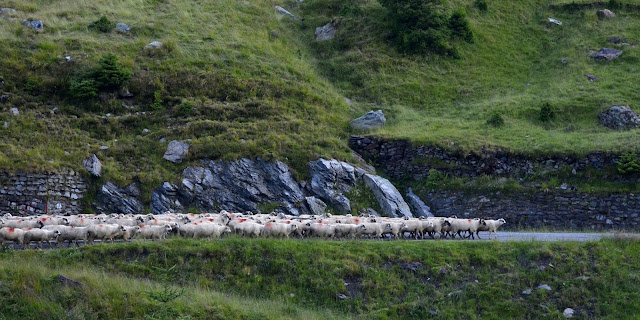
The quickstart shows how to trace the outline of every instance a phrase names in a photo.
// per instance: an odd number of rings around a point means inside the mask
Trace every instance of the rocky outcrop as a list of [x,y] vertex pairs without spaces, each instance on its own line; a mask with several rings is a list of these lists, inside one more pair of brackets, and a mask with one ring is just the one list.
[[111,182],[107,182],[106,184],[102,185],[97,195],[97,209],[102,212],[111,213],[138,214],[143,212],[144,208],[143,204],[133,196],[127,193],[126,190],[120,188]]
[[154,41],[148,44],[143,47],[143,50],[154,50],[162,48],[164,45],[165,44],[159,41]]
[[311,192],[321,199],[334,207],[341,213],[351,213],[351,208],[349,199],[343,194],[348,192],[356,186],[356,171],[354,167],[347,163],[334,160],[319,159],[309,163],[311,178]]
[[379,111],[370,111],[364,115],[360,117],[349,122],[350,126],[357,130],[372,130],[380,128],[385,124],[386,120],[382,111],[378,110]]
[[614,18],[616,15],[611,11],[607,9],[602,9],[604,10],[598,10],[597,13],[598,18],[601,20]]
[[393,184],[388,180],[379,176],[365,174],[363,179],[365,183],[373,192],[384,214],[389,217],[413,217],[409,207]]
[[431,213],[431,210],[429,206],[421,200],[419,196],[414,193],[410,187],[408,189],[406,196],[407,201],[413,213],[417,217],[431,217],[435,216]]
[[30,20],[24,20],[23,19],[22,24],[39,32],[43,30],[44,26],[42,21],[40,20],[32,20],[28,19]]
[[192,206],[211,211],[225,210],[233,212],[242,212],[247,211],[260,212],[259,204],[274,204],[278,206],[277,210],[290,214],[297,215],[308,212],[304,204],[304,196],[298,184],[294,179],[288,167],[281,162],[266,162],[260,159],[241,159],[233,162],[202,160],[202,166],[187,167],[183,172],[183,179],[180,186],[165,183],[152,194],[152,212],[177,211]]
[[95,154],[92,155],[92,156],[88,158],[83,160],[82,163],[83,167],[90,172],[93,176],[100,177],[102,172],[102,164]]
[[118,32],[125,33],[130,31],[131,29],[132,28],[128,25],[124,23],[117,23],[116,25],[116,29]]
[[602,49],[592,54],[593,59],[597,61],[611,61],[616,59],[622,55],[623,51],[607,48],[602,48]]
[[186,142],[174,140],[169,143],[166,151],[163,156],[163,159],[174,163],[178,163],[182,162],[188,153],[189,146],[190,145]]
[[630,107],[626,106],[613,106],[606,111],[600,114],[599,117],[600,123],[604,126],[612,129],[621,130],[638,128],[640,125],[640,115],[634,112]]
[[309,197],[305,197],[305,199],[307,206],[312,214],[316,215],[320,215],[324,214],[327,207],[327,205],[321,200],[315,197],[311,196]]
[[337,29],[340,23],[340,21],[338,20],[334,20],[321,27],[317,27],[315,30],[315,37],[316,41],[325,41],[330,40],[334,38],[337,32]]
[[287,16],[293,20],[297,19],[296,18],[295,15],[294,15],[282,7],[280,6],[275,6],[276,9],[278,13],[283,14],[281,15]]

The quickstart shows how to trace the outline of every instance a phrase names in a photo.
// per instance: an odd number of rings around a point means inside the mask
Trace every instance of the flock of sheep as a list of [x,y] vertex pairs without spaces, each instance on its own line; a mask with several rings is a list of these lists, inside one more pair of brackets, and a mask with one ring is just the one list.
[[322,215],[290,216],[283,214],[246,214],[223,212],[218,213],[188,214],[167,213],[160,215],[134,215],[114,214],[62,216],[41,216],[17,217],[7,214],[0,216],[0,245],[10,242],[29,248],[34,241],[37,247],[42,248],[42,242],[57,246],[68,242],[68,246],[90,243],[100,239],[102,242],[120,240],[128,241],[135,238],[158,240],[163,239],[172,234],[189,238],[218,238],[226,234],[234,234],[247,237],[288,237],[336,239],[357,239],[365,237],[371,239],[382,239],[386,237],[394,239],[404,238],[423,239],[427,237],[452,238],[480,238],[480,231],[489,232],[489,239],[501,225],[506,223],[504,219],[491,220],[487,219],[459,219],[455,217],[412,218],[360,217],[348,215],[340,216]]

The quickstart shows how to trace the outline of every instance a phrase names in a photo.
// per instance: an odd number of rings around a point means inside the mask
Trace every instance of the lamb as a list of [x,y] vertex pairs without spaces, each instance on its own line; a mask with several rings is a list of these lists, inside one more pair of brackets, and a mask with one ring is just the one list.
[[22,245],[24,242],[24,235],[26,231],[18,228],[8,227],[2,227],[4,228],[0,228],[0,244],[3,245],[5,244],[5,241],[13,241],[14,245],[14,249],[16,243]]
[[482,231],[488,231],[489,233],[489,239],[491,239],[491,234],[494,233],[497,240],[497,229],[501,226],[506,223],[505,219],[500,219],[496,220],[492,220],[486,219],[482,221],[485,223],[480,225],[477,231],[477,235],[480,240],[479,232]]
[[262,235],[266,237],[282,237],[289,238],[289,235],[295,232],[298,228],[297,224],[285,223],[269,222],[265,224],[265,225],[262,231]]
[[172,228],[168,223],[164,225],[143,225],[139,226],[139,236],[144,239],[148,239],[157,240],[165,239],[167,234],[171,232]]
[[51,239],[57,239],[60,234],[59,230],[46,230],[37,228],[33,228],[25,232],[24,237],[24,243],[27,249],[31,241],[35,241],[38,248],[42,249],[42,241],[45,241],[50,244]]
[[94,239],[100,239],[104,242],[111,239],[111,243],[114,243],[114,239],[118,236],[120,232],[126,232],[126,229],[122,226],[114,224],[96,224],[88,226],[88,239],[89,243],[94,243]]
[[17,220],[6,220],[0,227],[4,227],[23,228],[41,228],[45,225],[42,221],[38,220],[26,220],[21,219]]

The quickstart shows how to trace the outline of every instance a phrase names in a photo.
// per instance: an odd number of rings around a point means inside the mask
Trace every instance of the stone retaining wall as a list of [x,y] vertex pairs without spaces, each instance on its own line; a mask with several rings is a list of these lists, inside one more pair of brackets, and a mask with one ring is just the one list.
[[455,215],[461,218],[504,218],[507,222],[503,229],[523,228],[534,228],[604,230],[640,230],[640,195],[630,194],[618,194],[600,195],[584,193],[566,192],[550,192],[503,194],[499,192],[473,193],[467,193],[459,191],[438,191],[420,195],[431,207],[433,213],[437,216],[448,216]]
[[482,150],[478,153],[465,153],[459,150],[446,150],[440,147],[427,145],[415,146],[404,140],[384,140],[368,137],[352,136],[349,141],[349,146],[365,159],[374,163],[377,168],[381,169],[388,175],[394,178],[404,178],[408,176],[418,180],[426,178],[430,169],[436,169],[454,176],[463,177],[475,177],[483,175],[522,177],[528,174],[565,169],[578,173],[590,167],[601,169],[609,165],[616,165],[619,156],[611,153],[597,152],[580,157],[568,155],[554,155],[532,158],[500,150]]
[[87,184],[83,177],[78,173],[73,171],[64,171],[59,173],[18,173],[14,174],[0,173],[0,213],[9,213],[17,215],[46,214],[74,214],[81,213],[82,209],[79,199],[83,198],[84,195],[87,190]]

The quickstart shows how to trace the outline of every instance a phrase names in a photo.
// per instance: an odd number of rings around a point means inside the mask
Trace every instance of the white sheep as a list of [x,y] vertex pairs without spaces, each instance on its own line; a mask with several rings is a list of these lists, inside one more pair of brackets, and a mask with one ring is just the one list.
[[115,238],[120,235],[120,232],[124,232],[127,230],[122,226],[114,224],[95,224],[88,226],[88,243],[94,243],[95,239],[99,239],[105,242],[110,239],[113,244]]
[[50,245],[50,241],[56,239],[61,233],[57,230],[48,230],[36,228],[31,229],[26,231],[24,235],[24,243],[27,249],[29,246],[32,241],[35,242],[38,248],[42,249],[42,242],[45,241]]
[[5,244],[5,241],[12,241],[14,244],[14,249],[16,243],[21,245],[24,244],[24,235],[26,231],[22,229],[18,228],[8,227],[2,227],[4,228],[0,228],[0,244],[3,245]]
[[372,236],[382,240],[382,234],[384,230],[383,226],[381,224],[377,223],[362,223],[357,226],[357,229],[356,236],[359,237],[362,235],[367,235],[370,239]]
[[28,228],[41,228],[45,225],[42,221],[38,220],[30,220],[21,219],[17,220],[6,220],[0,227],[4,227],[23,228],[21,229]]
[[506,223],[505,219],[499,218],[501,219],[495,220],[485,219],[483,220],[484,224],[480,225],[477,231],[477,235],[480,240],[480,237],[479,232],[482,231],[488,231],[489,233],[489,239],[491,239],[491,234],[494,233],[495,235],[496,240],[497,238],[497,229],[501,226]]
[[298,228],[297,224],[285,223],[269,222],[264,225],[262,232],[263,237],[282,237],[289,238],[290,234],[294,233]]
[[475,239],[474,235],[478,230],[479,226],[483,223],[481,219],[449,219],[451,226],[451,233],[454,238],[456,233],[461,239],[463,237],[460,232],[469,232],[470,236]]
[[139,231],[138,236],[144,239],[158,240],[165,239],[167,234],[171,233],[172,227],[168,224],[163,225],[139,225]]

